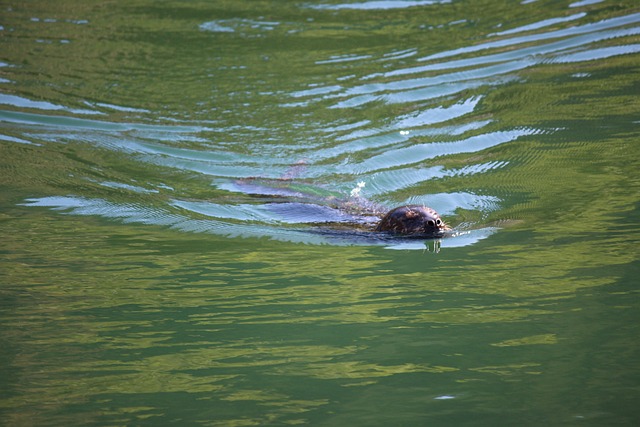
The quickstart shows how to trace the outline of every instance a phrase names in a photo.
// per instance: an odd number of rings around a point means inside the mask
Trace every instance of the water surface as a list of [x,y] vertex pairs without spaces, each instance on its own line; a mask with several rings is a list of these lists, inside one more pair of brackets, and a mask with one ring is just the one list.
[[[0,296],[0,420],[7,425],[502,425],[636,425],[640,378],[638,287],[639,194],[639,93],[640,11],[633,1],[389,1],[213,2],[3,2],[0,26],[0,234],[2,241]],[[434,207],[457,232],[441,240],[387,239],[370,232],[378,212],[408,202]]]

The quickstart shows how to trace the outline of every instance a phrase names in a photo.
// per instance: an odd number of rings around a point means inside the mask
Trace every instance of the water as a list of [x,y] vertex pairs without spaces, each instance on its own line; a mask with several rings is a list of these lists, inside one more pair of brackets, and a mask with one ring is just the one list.
[[[639,91],[640,11],[634,1],[390,1],[229,2],[2,2],[0,26],[0,208],[2,247],[0,270],[0,421],[5,425],[440,425],[637,425],[640,376],[638,279],[639,198]],[[435,240],[383,239],[367,230],[368,212],[346,212],[342,203],[358,187],[362,197],[387,209],[407,202],[431,205],[456,229],[456,236]]]

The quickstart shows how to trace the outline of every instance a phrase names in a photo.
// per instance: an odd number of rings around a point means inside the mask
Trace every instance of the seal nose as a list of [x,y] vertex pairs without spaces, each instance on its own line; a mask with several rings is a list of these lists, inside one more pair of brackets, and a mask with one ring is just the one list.
[[440,228],[443,226],[443,222],[438,218],[439,219],[431,220],[427,220],[427,225],[431,227],[436,227]]

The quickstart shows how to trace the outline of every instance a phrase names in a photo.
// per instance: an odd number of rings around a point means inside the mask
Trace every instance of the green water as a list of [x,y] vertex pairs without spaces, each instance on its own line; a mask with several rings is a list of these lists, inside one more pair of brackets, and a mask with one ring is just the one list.
[[[638,298],[640,218],[640,10],[634,1],[150,1],[0,1],[0,424],[9,426],[84,425],[182,425],[229,426],[274,425],[365,426],[482,425],[636,425],[640,419],[640,304]],[[386,239],[360,230],[334,204],[362,182],[361,196],[388,208],[405,203],[424,203],[436,209],[458,233],[438,241]]]

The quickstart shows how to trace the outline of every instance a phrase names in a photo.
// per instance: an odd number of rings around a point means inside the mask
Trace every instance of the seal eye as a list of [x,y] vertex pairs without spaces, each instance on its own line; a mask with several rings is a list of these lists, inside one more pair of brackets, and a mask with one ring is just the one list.
[[433,220],[428,220],[427,222],[427,226],[428,225],[432,227],[435,225]]
[[436,219],[436,225],[440,226],[442,223],[443,222],[439,219]]

